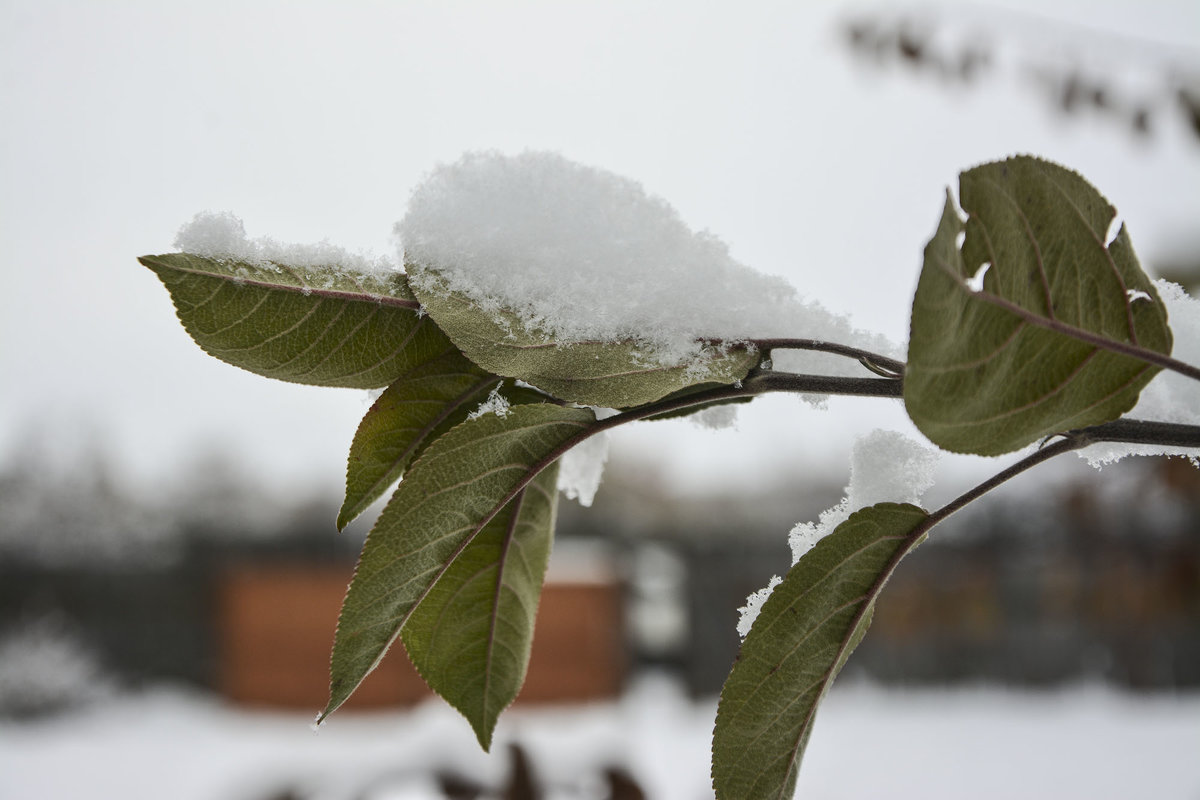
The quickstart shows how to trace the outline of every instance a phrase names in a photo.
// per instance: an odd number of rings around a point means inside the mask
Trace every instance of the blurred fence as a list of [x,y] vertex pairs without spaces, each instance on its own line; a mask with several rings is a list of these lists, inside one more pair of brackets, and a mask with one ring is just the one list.
[[[1104,480],[1062,492],[991,504],[952,524],[906,560],[885,589],[871,630],[847,668],[882,682],[906,684],[990,680],[1026,686],[1094,678],[1145,689],[1200,687],[1200,478],[1195,468],[1179,461],[1145,461],[1117,475],[1116,489]],[[120,685],[174,680],[218,691],[238,702],[316,708],[325,700],[329,645],[358,542],[332,533],[330,508],[280,514],[281,530],[247,536],[211,525],[183,525],[169,559],[65,560],[23,556],[10,534],[0,566],[0,638],[49,616],[61,621]],[[737,653],[736,619],[746,596],[791,563],[784,534],[789,524],[762,511],[775,506],[761,498],[729,502],[646,505],[616,486],[607,487],[591,510],[565,504],[547,590],[540,607],[533,656],[523,701],[571,701],[614,696],[631,670],[650,665],[676,672],[696,696],[717,693]],[[360,704],[404,704],[427,692],[398,647],[362,691]],[[814,517],[826,499],[782,497],[778,513]],[[558,568],[571,553],[591,565],[586,573]]]

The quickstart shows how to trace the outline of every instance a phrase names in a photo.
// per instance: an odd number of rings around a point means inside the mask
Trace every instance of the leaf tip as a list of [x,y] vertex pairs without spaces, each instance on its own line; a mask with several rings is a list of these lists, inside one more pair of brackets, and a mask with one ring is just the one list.
[[498,720],[494,718],[490,723],[481,721],[478,725],[475,720],[470,720],[471,724],[481,748],[485,753],[490,753],[495,727]]
[[313,721],[311,726],[314,731],[318,730],[338,707],[334,702],[332,697],[326,707],[318,713]]

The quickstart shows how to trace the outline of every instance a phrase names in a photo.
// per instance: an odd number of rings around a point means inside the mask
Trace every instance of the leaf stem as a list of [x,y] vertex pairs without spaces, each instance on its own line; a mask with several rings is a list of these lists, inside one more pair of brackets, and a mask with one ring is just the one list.
[[573,447],[593,435],[626,423],[642,420],[683,409],[715,402],[745,398],[775,392],[782,392],[902,398],[903,381],[887,378],[856,378],[797,374],[753,369],[740,384],[726,385],[684,396],[661,400],[630,409],[600,421],[568,439],[537,463],[532,465],[526,482]]
[[816,351],[845,356],[864,362],[864,366],[875,371],[872,366],[882,368],[898,379],[903,375],[906,366],[904,362],[866,350],[838,343],[812,339],[794,338],[766,338],[748,340],[752,345],[768,354],[774,349],[787,349]]
[[[530,468],[525,478],[515,490],[494,508],[488,520],[539,473],[573,447],[595,434],[622,425],[693,406],[781,391],[865,396],[902,397],[903,384],[901,380],[818,376],[755,370],[739,385],[722,386],[685,396],[639,406],[600,421],[568,439]],[[1058,455],[1099,442],[1114,442],[1200,448],[1200,426],[1129,419],[1119,419],[1111,422],[1060,434],[1061,439],[1043,447],[969,490],[934,512],[912,535],[913,544],[932,527],[976,499],[1031,468]]]
[[751,372],[742,384],[749,394],[754,395],[782,391],[800,393],[901,398],[903,394],[903,381],[896,378],[866,378],[814,375],[769,371]]
[[926,524],[922,526],[924,532],[970,503],[1022,473],[1060,454],[1081,448],[1095,442],[1086,435],[1085,430],[1064,435],[1065,437],[1034,452],[960,495],[950,502],[930,514]]
[[1114,442],[1200,448],[1200,426],[1122,418],[1111,422],[1071,431],[1061,434],[1062,438],[1041,448],[964,493],[930,515],[926,530],[978,498],[1025,471],[1063,453],[1079,449],[1098,442]]

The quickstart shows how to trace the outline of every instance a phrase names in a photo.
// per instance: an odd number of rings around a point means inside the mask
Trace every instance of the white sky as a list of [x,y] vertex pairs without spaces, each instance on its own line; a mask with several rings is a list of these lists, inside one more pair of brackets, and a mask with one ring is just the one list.
[[[366,402],[361,392],[292,386],[244,373],[205,356],[179,327],[165,290],[135,256],[170,251],[175,231],[199,210],[232,211],[244,219],[248,235],[291,241],[329,240],[352,250],[392,251],[391,229],[423,172],[470,149],[545,149],[634,178],[675,205],[689,224],[718,234],[742,263],[785,278],[858,324],[902,340],[923,245],[936,224],[944,189],[964,167],[1017,152],[1036,153],[1080,170],[1118,205],[1145,263],[1196,242],[1200,205],[1200,143],[1187,135],[1178,116],[1160,115],[1152,144],[1135,141],[1123,128],[1057,117],[1031,88],[1020,65],[1035,56],[1109,65],[1103,75],[1146,87],[1173,61],[1200,65],[1200,4],[1060,2],[1052,13],[1100,30],[1162,44],[1144,45],[996,11],[949,5],[939,17],[953,30],[984,27],[997,45],[1021,52],[969,92],[902,70],[875,72],[849,58],[835,23],[863,5],[780,3],[502,3],[65,2],[0,0],[0,275],[0,463],[40,441],[61,460],[93,445],[109,451],[128,480],[155,487],[206,451],[228,450],[241,467],[278,487],[341,487],[346,449]],[[900,407],[880,401],[838,401],[827,413],[778,397],[745,409],[738,433],[710,433],[682,423],[637,427],[616,438],[615,455],[659,461],[681,486],[745,485],[770,475],[819,468],[833,482],[844,482],[853,435],[880,425],[908,430]],[[1040,13],[1045,3],[1011,2]]]

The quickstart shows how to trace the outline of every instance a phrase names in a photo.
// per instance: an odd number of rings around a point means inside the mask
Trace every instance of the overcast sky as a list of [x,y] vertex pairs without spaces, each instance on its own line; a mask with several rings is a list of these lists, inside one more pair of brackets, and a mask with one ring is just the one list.
[[[179,326],[165,290],[135,256],[170,251],[175,230],[200,210],[230,211],[242,217],[249,235],[304,242],[326,239],[353,250],[393,253],[392,225],[403,215],[408,194],[430,167],[474,149],[547,149],[636,179],[675,205],[689,224],[724,238],[738,260],[788,281],[860,325],[903,341],[922,248],[937,222],[945,188],[962,168],[1022,151],[1042,155],[1081,171],[1118,206],[1146,266],[1198,244],[1200,147],[1165,94],[1178,70],[1200,67],[1200,6],[1191,0],[1169,3],[1060,3],[1040,17],[1044,3],[918,6],[914,19],[939,21],[939,42],[953,52],[975,32],[993,49],[994,66],[970,89],[906,69],[874,69],[849,55],[840,23],[863,10],[895,14],[894,5],[770,3],[159,2],[0,1],[0,271],[0,464],[39,447],[65,462],[91,446],[107,451],[130,483],[154,488],[205,453],[222,452],[276,488],[341,487],[346,449],[367,403],[363,392],[293,386],[250,375],[203,355]],[[740,485],[814,468],[841,482],[854,435],[881,426],[910,431],[899,406],[886,401],[836,401],[822,413],[789,398],[770,398],[743,410],[739,432],[707,433],[685,423],[635,426],[617,438],[617,458],[650,458],[682,486]],[[1139,140],[1124,123],[1057,115],[1030,76],[1033,66],[1083,64],[1126,96],[1152,101],[1154,136]]]

